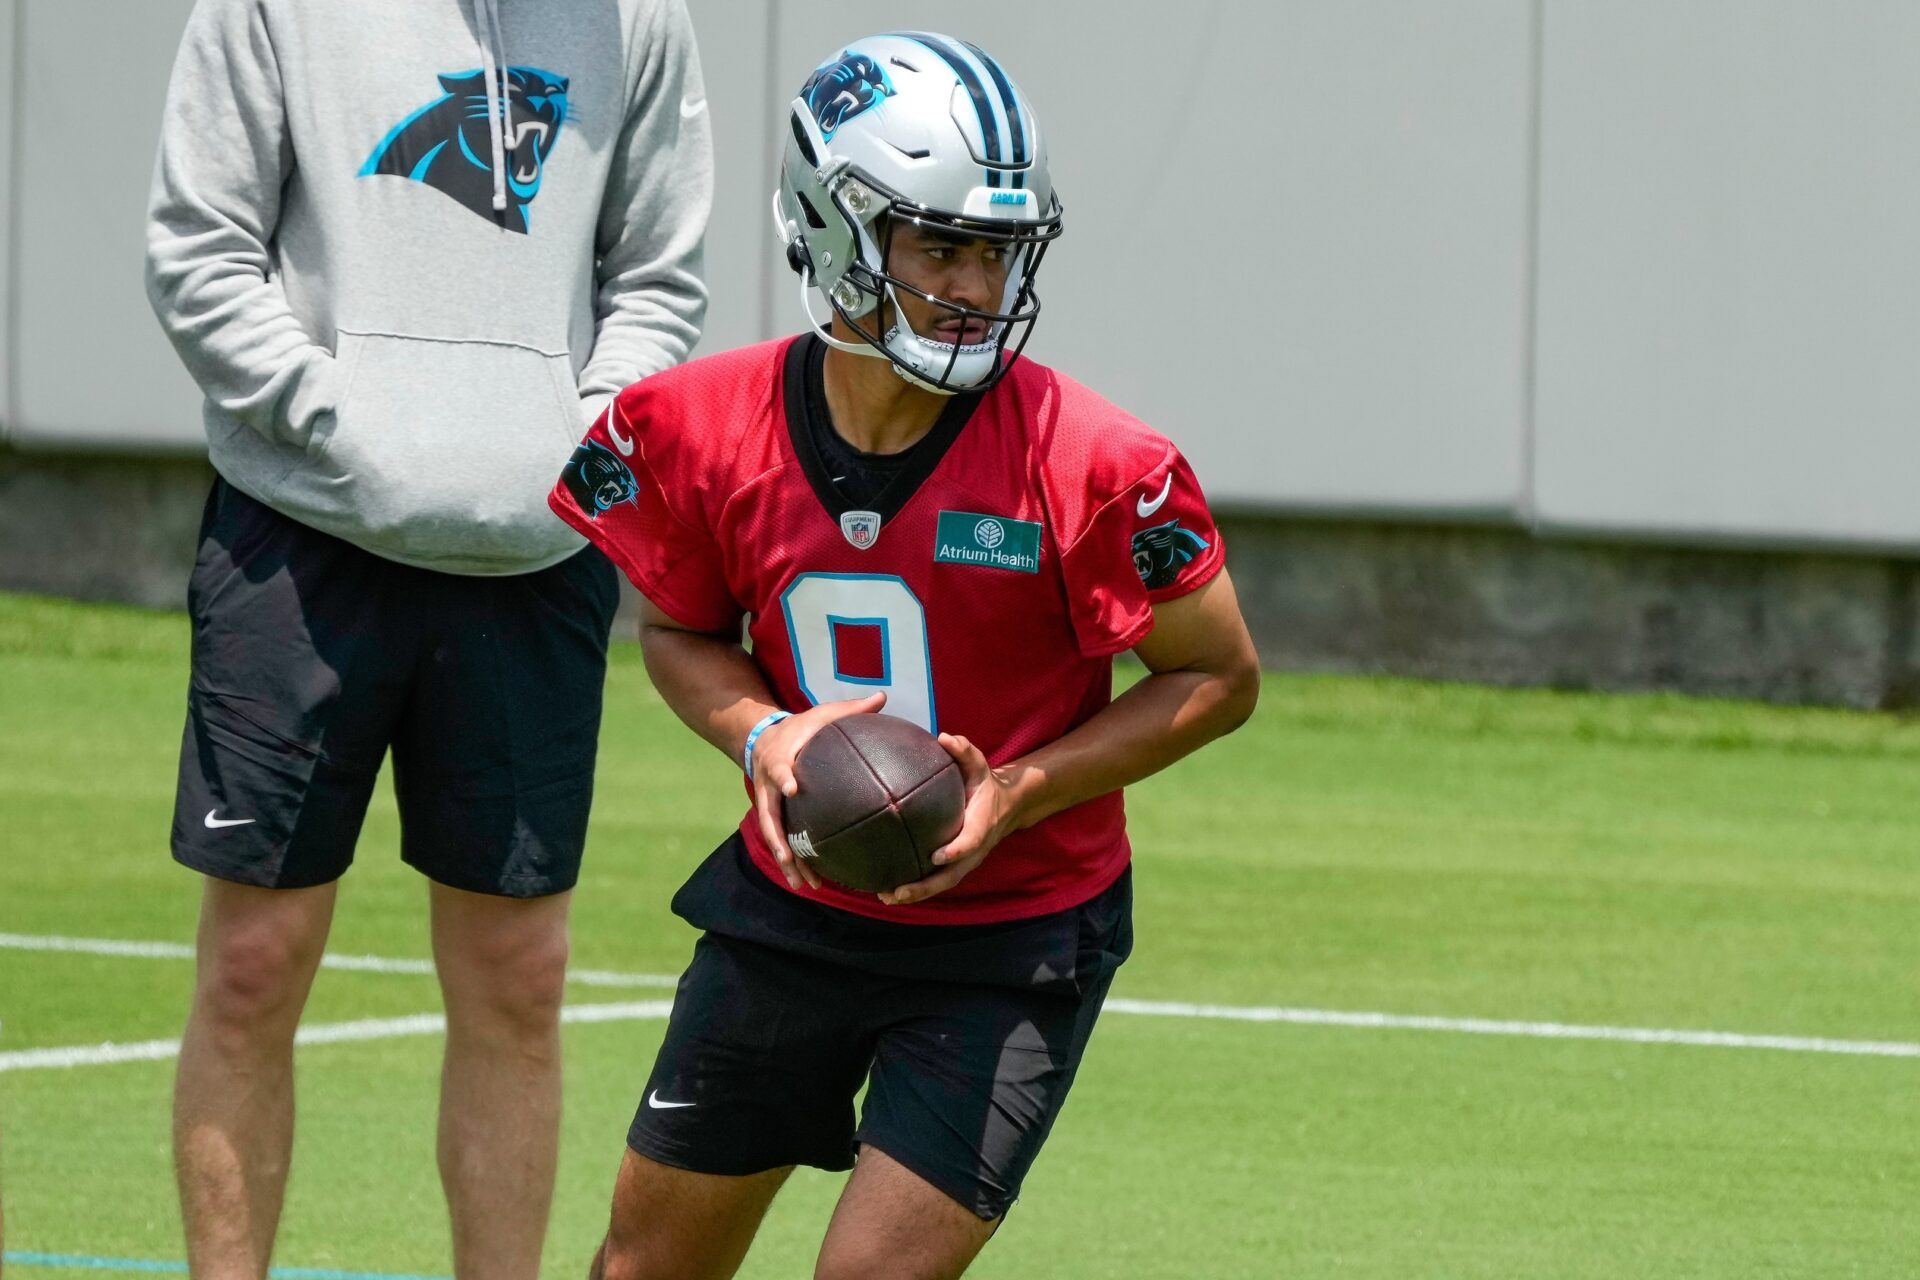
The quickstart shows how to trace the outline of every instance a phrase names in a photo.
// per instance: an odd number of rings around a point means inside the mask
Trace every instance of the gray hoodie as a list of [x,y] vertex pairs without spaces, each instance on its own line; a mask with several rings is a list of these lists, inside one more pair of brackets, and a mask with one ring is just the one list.
[[700,256],[713,185],[709,120],[693,36],[682,0],[199,0],[188,23],[171,81],[151,198],[146,279],[151,303],[205,395],[211,461],[230,483],[297,520],[402,562],[456,574],[531,572],[566,558],[584,542],[549,513],[544,498],[591,418],[624,385],[687,358],[707,305]]

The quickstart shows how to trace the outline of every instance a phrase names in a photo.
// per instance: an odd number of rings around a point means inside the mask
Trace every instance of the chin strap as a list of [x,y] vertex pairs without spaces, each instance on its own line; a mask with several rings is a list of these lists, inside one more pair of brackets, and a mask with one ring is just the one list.
[[[917,388],[935,395],[945,397],[959,394],[969,388],[950,388],[937,385],[918,377],[902,365],[889,352],[878,349],[869,342],[848,342],[835,337],[828,328],[814,313],[811,306],[814,289],[801,278],[801,299],[803,310],[814,333],[833,349],[848,353],[887,361],[897,376]],[[882,339],[882,343],[889,346],[901,328],[896,324]]]
[[[944,387],[918,376],[906,367],[891,349],[903,325],[897,298],[893,298],[891,285],[887,286],[888,299],[895,304],[896,323],[881,339],[878,348],[870,341],[849,342],[838,338],[830,331],[831,315],[825,322],[814,312],[812,304],[816,285],[805,261],[805,252],[801,250],[796,228],[783,216],[780,206],[780,193],[775,190],[772,211],[777,235],[788,248],[790,260],[795,267],[802,310],[813,333],[830,347],[841,352],[888,361],[898,377],[913,386],[943,397],[959,394],[972,388]],[[920,342],[925,343],[909,326],[905,326],[909,336]],[[839,315],[838,304],[828,297],[829,307]]]

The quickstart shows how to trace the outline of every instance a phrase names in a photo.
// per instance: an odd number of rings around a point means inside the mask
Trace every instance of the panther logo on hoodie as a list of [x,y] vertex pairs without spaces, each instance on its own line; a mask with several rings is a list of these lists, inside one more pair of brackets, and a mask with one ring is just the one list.
[[[534,67],[514,66],[506,69],[507,92],[504,103],[504,171],[497,183],[489,130],[486,75],[480,70],[438,76],[445,94],[408,115],[378,143],[357,176],[397,175],[438,188],[489,221],[524,235],[528,230],[528,205],[538,193],[545,163],[568,115],[568,79]],[[505,211],[495,210],[494,195],[502,187],[507,198]]]

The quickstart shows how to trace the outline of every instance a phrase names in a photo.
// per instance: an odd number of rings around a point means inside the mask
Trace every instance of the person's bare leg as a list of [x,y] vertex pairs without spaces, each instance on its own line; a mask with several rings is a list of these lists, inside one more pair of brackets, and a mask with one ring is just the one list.
[[535,899],[512,899],[468,892],[433,883],[431,889],[433,947],[448,1022],[440,1102],[438,1158],[452,1226],[454,1271],[460,1280],[536,1280],[550,1210],[557,1159],[561,1097],[559,1018],[567,957],[569,892]]
[[1000,1219],[983,1220],[882,1151],[865,1145],[832,1216],[816,1265],[815,1280],[953,1280],[963,1274],[997,1228]]
[[617,1178],[609,1231],[592,1264],[589,1280],[727,1280],[736,1273],[772,1200],[792,1170],[790,1166],[744,1176],[711,1175],[671,1168],[627,1149]]
[[277,891],[206,879],[199,925],[195,996],[182,1040],[175,1085],[173,1125],[175,1162],[191,1274],[198,1280],[259,1280],[267,1271],[287,1180],[293,1134],[293,1036],[323,950],[335,903],[335,885]]

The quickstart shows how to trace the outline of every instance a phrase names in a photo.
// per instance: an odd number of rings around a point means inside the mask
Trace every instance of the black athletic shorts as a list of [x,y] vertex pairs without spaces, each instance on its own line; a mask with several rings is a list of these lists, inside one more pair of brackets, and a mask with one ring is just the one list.
[[405,860],[438,883],[513,898],[568,890],[577,880],[590,804],[609,632],[618,597],[616,571],[591,547],[539,573],[493,577],[442,574],[392,562],[290,519],[218,479],[207,501],[190,593],[192,668],[171,844],[177,861],[217,878],[266,887],[305,887],[337,880],[349,866],[382,759],[391,749]]
[[[711,919],[679,984],[669,1026],[627,1138],[633,1151],[667,1165],[707,1173],[738,1176],[798,1163],[835,1171],[850,1168],[860,1143],[880,1149],[984,1220],[1008,1210],[1066,1099],[1112,978],[1131,948],[1131,886],[1128,874],[1083,906],[1030,920],[977,926],[917,926],[870,920],[802,899],[765,879],[736,835],[705,863],[674,901],[677,914]],[[855,1097],[864,1082],[868,1093],[856,1123]]]

